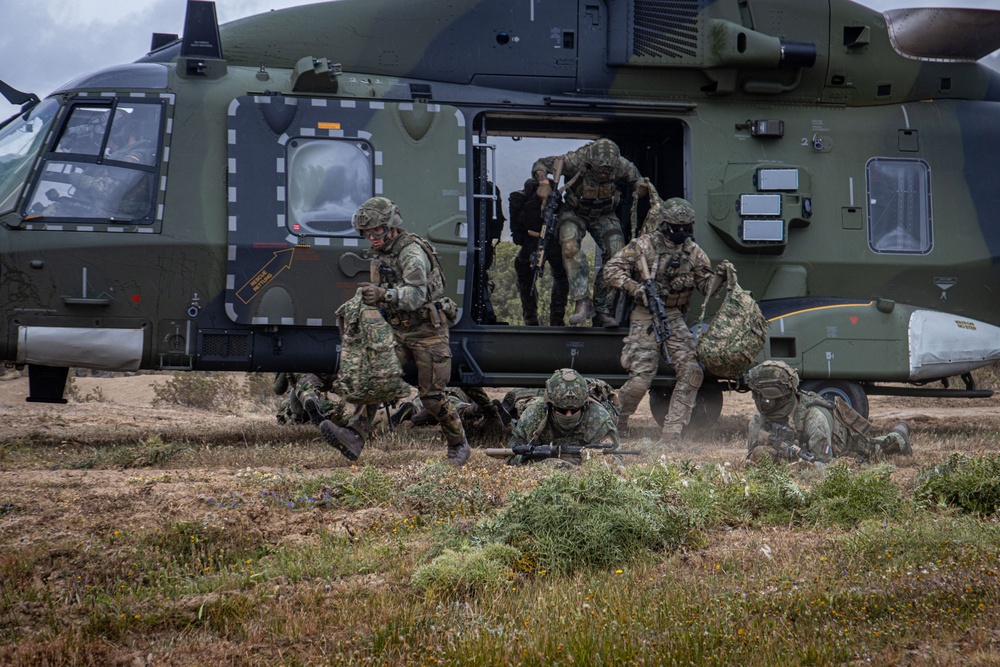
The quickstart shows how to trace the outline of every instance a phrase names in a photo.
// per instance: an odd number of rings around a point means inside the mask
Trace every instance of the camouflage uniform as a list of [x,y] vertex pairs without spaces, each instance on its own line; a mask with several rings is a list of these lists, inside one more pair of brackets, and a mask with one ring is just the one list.
[[343,418],[344,408],[343,404],[332,401],[326,396],[333,384],[333,378],[327,374],[297,373],[278,373],[275,378],[274,389],[276,394],[288,394],[278,407],[277,420],[278,425],[309,423],[320,424],[325,418],[340,424],[347,423]]
[[[395,204],[382,197],[374,197],[363,204],[355,215],[353,223],[356,229],[379,243],[373,242],[374,258],[371,265],[372,284],[362,285],[364,300],[378,305],[394,333],[397,355],[402,366],[412,360],[417,368],[419,398],[439,424],[448,446],[448,457],[453,463],[464,464],[468,457],[469,450],[463,426],[455,407],[446,397],[445,389],[451,377],[451,357],[449,327],[457,312],[457,306],[444,295],[444,275],[432,246],[418,236],[399,228],[402,221]],[[357,455],[371,428],[374,406],[358,406],[346,432],[323,424],[321,430],[327,440],[348,456]],[[352,442],[344,451],[344,438]],[[381,236],[373,235],[376,229],[383,231]]]
[[[522,309],[524,324],[535,326],[540,324],[538,313],[538,296],[534,283],[536,255],[542,224],[542,210],[544,203],[536,196],[537,182],[528,178],[522,191],[512,192],[509,197],[509,207],[511,218],[511,233],[513,242],[521,247],[513,261]],[[569,287],[560,247],[554,238],[545,249],[543,262],[548,264],[552,277],[549,326],[564,326]],[[551,180],[550,187],[556,187]]]
[[[608,284],[625,291],[633,297],[629,333],[624,340],[620,363],[631,377],[619,390],[622,405],[620,423],[623,431],[638,404],[649,389],[658,369],[661,350],[655,338],[650,311],[643,302],[640,265],[643,259],[653,279],[665,307],[670,333],[666,346],[677,378],[660,436],[665,443],[677,439],[685,425],[689,422],[699,388],[703,380],[703,372],[697,361],[695,340],[684,318],[694,288],[707,295],[715,273],[707,256],[689,234],[695,217],[689,203],[682,199],[670,199],[651,210],[647,217],[659,221],[656,230],[633,240],[608,262],[603,271]],[[682,231],[671,231],[671,225]]]
[[566,180],[565,203],[560,212],[558,232],[563,261],[569,282],[569,298],[576,302],[576,310],[570,318],[570,324],[579,324],[592,315],[604,326],[618,326],[612,314],[616,295],[599,272],[595,278],[593,300],[589,298],[589,267],[586,255],[581,252],[581,242],[588,231],[602,252],[602,262],[606,262],[623,247],[624,239],[621,222],[615,211],[621,200],[623,188],[628,187],[634,189],[645,182],[635,165],[621,156],[617,145],[610,140],[600,139],[566,155],[541,158],[532,166],[532,174],[540,183],[539,173],[549,174],[559,170],[559,160],[562,174]]
[[[873,425],[838,397],[831,403],[816,393],[798,390],[798,373],[784,362],[767,361],[750,370],[747,377],[758,411],[751,419],[748,434],[748,457],[753,460],[765,457],[784,459],[800,458],[795,452],[795,447],[800,447],[821,462],[827,462],[837,456],[853,456],[861,460],[877,460],[892,454],[912,455],[908,425],[901,421],[885,436],[872,436]],[[767,426],[772,423],[790,427],[797,435],[797,441],[792,448],[774,446],[769,440]]]
[[[614,419],[607,409],[590,396],[589,385],[579,373],[570,369],[560,369],[547,381],[545,395],[532,400],[527,404],[513,428],[513,434],[508,446],[531,444],[536,445],[580,446],[588,444],[611,443],[618,449],[620,445]],[[582,456],[563,454],[559,458],[575,463],[582,463]],[[568,416],[561,414],[560,409],[575,409],[579,411],[576,415]],[[520,463],[520,457],[514,457],[513,463]]]

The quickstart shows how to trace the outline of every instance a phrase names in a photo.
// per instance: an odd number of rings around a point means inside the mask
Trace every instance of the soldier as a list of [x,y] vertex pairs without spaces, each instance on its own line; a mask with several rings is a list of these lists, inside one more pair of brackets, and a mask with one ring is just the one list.
[[621,156],[619,146],[609,139],[599,139],[565,155],[541,158],[532,166],[532,174],[538,184],[537,195],[543,206],[551,190],[548,174],[553,174],[556,184],[560,174],[566,177],[565,204],[560,211],[558,233],[562,256],[569,283],[569,297],[575,301],[575,309],[569,320],[569,324],[579,324],[592,317],[599,326],[616,327],[620,324],[612,313],[616,296],[599,272],[595,279],[593,301],[589,296],[589,268],[586,255],[581,253],[581,243],[587,231],[593,236],[602,253],[602,262],[606,262],[623,247],[624,239],[621,223],[615,212],[625,187],[633,188],[635,196],[645,196],[648,191],[647,185],[634,164]]
[[876,460],[888,455],[912,455],[908,424],[904,421],[898,422],[888,434],[876,437],[870,434],[874,426],[837,396],[832,404],[816,393],[799,390],[799,377],[795,370],[783,362],[769,360],[751,369],[747,375],[747,383],[751,390],[758,412],[751,418],[748,434],[748,459],[757,460],[765,456],[780,459],[801,459],[827,462],[838,456],[855,456],[860,460]]
[[[612,443],[615,449],[620,447],[617,430],[612,415],[598,401],[591,398],[587,379],[573,369],[559,369],[547,380],[543,396],[532,400],[523,410],[514,428],[508,447],[519,445],[552,445],[577,447],[589,444]],[[579,454],[560,454],[560,459],[579,464],[583,460]],[[520,457],[514,457],[513,463],[520,463]]]
[[[510,420],[499,400],[489,399],[482,387],[471,387],[464,391],[457,387],[448,387],[444,390],[449,400],[455,408],[466,427],[471,423],[481,421],[483,426],[490,426],[503,430]],[[409,421],[415,426],[423,426],[435,423],[433,418],[424,406],[420,398],[416,397],[411,401],[404,401],[390,417],[391,424],[395,426],[405,420]]]
[[273,386],[274,394],[287,395],[278,408],[277,417],[278,424],[312,423],[318,425],[327,418],[336,422],[343,412],[343,406],[335,403],[325,396],[332,389],[333,378],[326,374],[280,372],[276,374]]
[[695,341],[685,321],[688,304],[694,288],[706,295],[716,273],[725,274],[725,262],[714,271],[706,254],[694,241],[693,228],[695,216],[692,206],[685,199],[673,198],[651,208],[644,225],[654,230],[633,240],[605,265],[604,274],[608,284],[626,291],[634,299],[629,333],[624,340],[620,363],[631,376],[619,391],[622,406],[618,429],[625,433],[630,417],[649,388],[657,372],[661,347],[654,334],[652,317],[643,290],[644,271],[651,277],[664,306],[669,332],[665,345],[677,378],[661,433],[660,444],[674,444],[689,421],[704,374],[697,361]]
[[[514,259],[514,265],[524,324],[531,326],[539,326],[537,291],[534,283],[536,255],[542,224],[542,210],[545,203],[536,196],[537,182],[532,178],[525,181],[523,191],[513,191],[508,198],[511,223],[512,241],[521,247]],[[569,286],[560,246],[554,239],[546,248],[541,262],[548,264],[553,279],[550,304],[549,326],[564,326]],[[549,180],[550,189],[557,186],[553,181]]]
[[[372,283],[362,283],[362,299],[366,304],[378,306],[393,329],[397,354],[402,365],[411,359],[417,367],[419,397],[423,404],[441,427],[447,446],[447,460],[457,466],[464,465],[471,453],[460,418],[444,391],[451,376],[451,352],[449,342],[449,327],[457,315],[457,305],[444,295],[444,275],[433,247],[424,239],[401,228],[402,219],[396,204],[384,197],[374,197],[361,204],[351,223],[361,236],[369,240],[375,253],[371,268]],[[328,420],[321,423],[321,433],[328,442],[351,460],[358,459],[370,430],[373,410],[359,405],[347,427],[339,427]]]

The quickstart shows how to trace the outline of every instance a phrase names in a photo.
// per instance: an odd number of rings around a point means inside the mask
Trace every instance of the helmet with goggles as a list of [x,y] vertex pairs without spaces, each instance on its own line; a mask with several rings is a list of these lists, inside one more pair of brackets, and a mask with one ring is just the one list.
[[659,225],[676,226],[693,226],[695,221],[695,212],[693,206],[686,199],[675,197],[666,200],[659,205],[657,212]]
[[589,388],[586,379],[578,372],[572,369],[559,369],[546,381],[545,390],[545,401],[558,410],[579,410],[586,404],[589,393]]
[[365,237],[365,230],[383,227],[387,229],[399,227],[403,222],[397,206],[388,198],[377,196],[365,201],[355,213],[352,219],[352,225],[361,237]]
[[790,395],[797,391],[799,384],[799,378],[796,371],[785,362],[768,360],[751,369],[747,375],[747,384],[753,392],[769,399],[775,399]]
[[587,151],[587,167],[592,170],[605,173],[609,173],[613,171],[617,165],[620,159],[620,150],[616,143],[608,139],[598,139],[589,145]]

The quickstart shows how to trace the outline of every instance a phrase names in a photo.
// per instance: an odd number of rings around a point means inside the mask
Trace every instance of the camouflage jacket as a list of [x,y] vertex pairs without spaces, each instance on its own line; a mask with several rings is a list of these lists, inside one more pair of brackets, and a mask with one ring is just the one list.
[[[632,293],[642,279],[638,259],[643,256],[665,306],[682,308],[687,305],[695,288],[707,295],[715,273],[705,252],[690,238],[678,247],[657,230],[632,240],[609,260],[603,270],[604,279],[612,286]],[[638,301],[635,306],[640,314],[647,309]]]
[[415,235],[402,230],[399,235],[376,252],[371,264],[371,278],[373,282],[387,289],[382,308],[387,321],[394,326],[415,326],[430,320],[428,307],[444,295],[444,277],[432,245]]
[[[872,446],[869,434],[872,427],[871,423],[838,398],[833,404],[814,392],[798,391],[796,408],[791,416],[790,427],[797,432],[800,446],[810,452],[820,461],[826,462],[837,456],[855,454],[872,455]],[[762,414],[757,413],[751,420],[748,436],[748,452],[758,445],[768,445],[767,440],[761,430],[768,423]]]
[[566,203],[576,212],[588,217],[594,217],[609,213],[620,203],[623,189],[633,189],[642,179],[639,169],[630,161],[621,156],[611,179],[603,182],[597,180],[591,170],[587,168],[589,144],[562,156],[552,156],[539,159],[532,167],[532,174],[541,169],[551,174],[558,159],[563,159],[562,174],[568,186],[564,195]]
[[565,434],[557,434],[553,425],[548,418],[549,414],[547,404],[542,396],[528,404],[513,430],[510,446],[524,444],[544,444],[577,446],[610,442],[619,447],[619,440],[617,430],[611,415],[603,406],[591,399],[587,401],[581,422],[572,432]]

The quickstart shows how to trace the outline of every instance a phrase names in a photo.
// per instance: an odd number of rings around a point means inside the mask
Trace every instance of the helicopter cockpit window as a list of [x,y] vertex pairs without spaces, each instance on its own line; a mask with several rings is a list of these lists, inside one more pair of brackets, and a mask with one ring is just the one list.
[[49,99],[23,114],[12,120],[0,129],[0,213],[12,210],[16,203],[18,195],[45,137],[59,107],[57,100]]
[[374,149],[364,140],[312,138],[295,138],[287,144],[287,224],[290,231],[298,235],[337,236],[356,236],[351,223],[354,212],[374,193]]
[[869,232],[869,246],[877,253],[925,254],[931,251],[933,241],[930,202],[930,170],[928,164],[921,160],[908,160],[884,158],[876,158],[869,161],[867,168]]
[[25,214],[49,219],[86,220],[143,224],[152,222],[156,191],[157,167],[159,163],[163,107],[160,102],[130,102],[115,104],[78,104],[73,107],[52,150],[46,157],[41,177],[34,187]]

